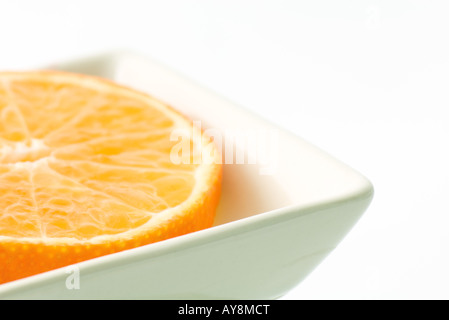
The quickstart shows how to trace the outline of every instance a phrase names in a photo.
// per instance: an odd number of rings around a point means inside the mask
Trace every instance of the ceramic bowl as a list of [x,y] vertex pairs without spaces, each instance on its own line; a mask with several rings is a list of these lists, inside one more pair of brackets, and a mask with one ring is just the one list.
[[141,55],[125,52],[114,52],[57,64],[51,68],[101,76],[146,92],[169,104],[188,116],[211,133],[222,146],[224,162],[223,190],[214,226],[208,229],[160,242],[94,259],[8,283],[0,285],[0,298],[5,299],[277,299],[295,287],[314,270],[348,233],[370,204],[373,196],[373,185],[361,174],[300,138],[197,84],[163,65]]

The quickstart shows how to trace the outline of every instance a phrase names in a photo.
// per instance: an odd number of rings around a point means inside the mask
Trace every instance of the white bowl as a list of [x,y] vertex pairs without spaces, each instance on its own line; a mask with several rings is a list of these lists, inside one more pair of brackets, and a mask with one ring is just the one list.
[[[338,244],[358,220],[371,202],[373,191],[371,183],[359,173],[296,136],[239,107],[160,64],[134,53],[115,52],[54,65],[52,68],[102,76],[146,92],[164,101],[223,138],[224,156],[234,150],[234,157],[225,160],[222,194],[214,227],[208,229],[160,242],[94,259],[1,285],[0,298],[7,299],[272,299],[279,298],[301,282]],[[251,150],[255,140],[263,152],[253,154]],[[254,133],[252,144],[238,144]],[[235,150],[227,148],[234,143]],[[230,143],[225,147],[224,139]]]

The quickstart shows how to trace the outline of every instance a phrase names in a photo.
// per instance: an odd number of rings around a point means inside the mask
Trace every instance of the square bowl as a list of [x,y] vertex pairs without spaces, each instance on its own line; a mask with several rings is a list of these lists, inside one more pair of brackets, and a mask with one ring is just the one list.
[[130,52],[113,52],[56,64],[50,68],[100,76],[145,92],[169,104],[214,134],[215,141],[221,143],[224,164],[222,192],[214,227],[152,244],[97,258],[0,285],[0,298],[5,299],[277,299],[298,285],[336,247],[366,210],[373,198],[373,186],[364,176],[306,141],[208,90],[161,64],[141,55]]

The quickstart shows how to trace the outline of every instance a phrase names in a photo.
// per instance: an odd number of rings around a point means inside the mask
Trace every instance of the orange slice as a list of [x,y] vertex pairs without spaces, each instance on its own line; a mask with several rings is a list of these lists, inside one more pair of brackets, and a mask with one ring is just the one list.
[[178,236],[212,226],[221,186],[221,157],[213,141],[188,119],[170,107],[148,95],[97,77],[52,71],[0,73],[0,284],[104,255]]

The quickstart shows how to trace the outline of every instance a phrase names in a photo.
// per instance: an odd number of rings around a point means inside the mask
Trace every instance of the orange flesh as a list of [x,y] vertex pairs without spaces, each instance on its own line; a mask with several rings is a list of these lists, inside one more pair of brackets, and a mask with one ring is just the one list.
[[0,73],[0,283],[10,281],[107,254],[163,240],[212,226],[221,186],[221,166],[217,160],[219,156],[210,140],[199,131],[203,148],[214,148],[212,154],[213,159],[206,164],[191,157],[189,163],[174,164],[171,158],[171,151],[178,141],[172,141],[170,135],[174,129],[181,128],[196,132],[190,121],[169,107],[142,93],[97,78],[56,72],[32,72],[28,73]]

